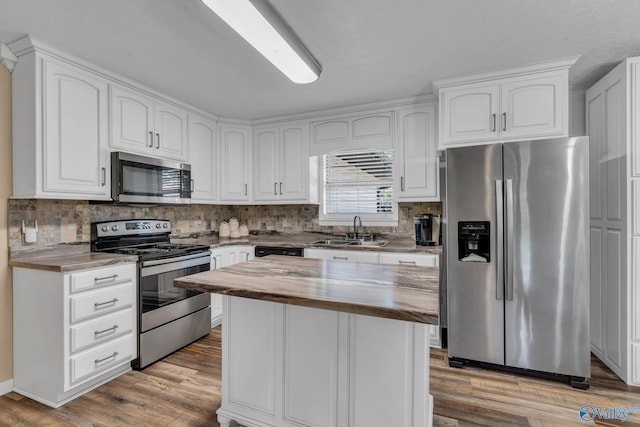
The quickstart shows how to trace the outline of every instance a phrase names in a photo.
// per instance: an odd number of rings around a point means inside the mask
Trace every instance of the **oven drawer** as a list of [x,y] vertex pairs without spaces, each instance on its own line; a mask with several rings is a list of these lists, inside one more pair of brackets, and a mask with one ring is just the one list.
[[70,362],[70,384],[74,385],[79,382],[83,381],[124,363],[132,359],[133,349],[134,343],[132,334],[128,334],[110,343],[95,350],[86,353],[80,356],[71,357]]
[[113,286],[101,291],[80,294],[80,295],[71,296],[71,312],[70,314],[71,322],[75,322],[103,314],[109,313],[127,307],[131,307],[134,299],[135,291],[132,282],[122,284]]
[[112,267],[98,269],[70,274],[70,291],[73,293],[86,290],[93,289],[124,282],[136,280],[136,263],[129,263]]
[[104,316],[92,321],[76,326],[70,327],[70,340],[71,352],[74,353],[85,348],[111,340],[115,338],[132,332],[134,319],[133,309],[129,308],[110,315]]

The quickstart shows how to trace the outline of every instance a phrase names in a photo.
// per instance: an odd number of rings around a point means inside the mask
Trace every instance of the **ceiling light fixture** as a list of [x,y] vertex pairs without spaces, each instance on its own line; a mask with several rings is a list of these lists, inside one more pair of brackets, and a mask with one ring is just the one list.
[[267,0],[201,0],[206,5],[293,82],[301,84],[314,82],[320,75],[321,67],[286,23],[272,7]]

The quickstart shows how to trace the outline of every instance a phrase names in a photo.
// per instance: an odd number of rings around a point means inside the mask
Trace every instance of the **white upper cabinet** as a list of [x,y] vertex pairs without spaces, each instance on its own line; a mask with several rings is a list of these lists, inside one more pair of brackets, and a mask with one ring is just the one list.
[[254,129],[254,200],[266,202],[282,202],[286,201],[301,202],[309,202],[308,191],[309,165],[308,154],[308,122],[299,123],[287,123],[276,126],[262,126]]
[[13,95],[13,191],[14,197],[110,200],[109,169],[108,158],[106,150],[108,134],[108,86],[106,80],[85,69],[32,50],[20,56],[12,77]]
[[532,66],[434,82],[434,90],[439,93],[440,107],[440,130],[439,149],[450,147],[482,144],[486,143],[548,138],[568,136],[568,69],[578,58],[574,57],[563,60],[537,64]]
[[117,85],[111,85],[111,137],[110,146],[114,149],[120,149],[147,155],[186,161],[188,152],[187,139],[187,115],[185,111],[160,100],[147,96],[140,92]]
[[194,115],[189,115],[189,128],[188,135],[191,171],[191,175],[193,183],[192,190],[192,203],[209,203],[217,201],[218,171],[218,162],[219,152],[216,134],[216,126],[213,121]]
[[333,151],[354,148],[366,148],[389,149],[393,147],[394,126],[393,119],[394,115],[393,111],[383,110],[373,110],[363,114],[355,115],[343,114],[325,118],[320,118],[311,122],[311,142],[310,151],[312,155],[319,155],[328,153]]
[[224,124],[219,124],[220,156],[220,201],[227,202],[249,202],[251,199],[249,186],[251,174],[250,166],[251,164],[251,126]]
[[436,102],[426,102],[416,105],[397,108],[396,165],[396,193],[398,201],[439,201],[439,161],[436,150]]

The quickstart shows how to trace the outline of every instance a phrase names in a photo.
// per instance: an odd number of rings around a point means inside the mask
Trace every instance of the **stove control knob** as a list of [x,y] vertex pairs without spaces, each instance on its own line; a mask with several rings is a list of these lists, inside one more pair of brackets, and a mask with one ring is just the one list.
[[116,231],[120,228],[116,225],[113,225],[112,228],[113,231]]
[[102,228],[103,233],[104,232],[107,232],[109,229],[110,228],[106,225],[105,224]]
[[161,228],[161,223],[156,223],[156,228],[159,228],[157,229]]
[[168,223],[163,223],[163,228],[168,228],[169,224],[168,226]]

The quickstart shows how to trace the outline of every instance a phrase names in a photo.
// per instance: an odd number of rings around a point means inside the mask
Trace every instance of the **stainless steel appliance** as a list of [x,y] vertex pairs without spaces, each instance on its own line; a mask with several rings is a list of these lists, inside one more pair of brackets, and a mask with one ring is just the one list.
[[303,248],[297,247],[288,247],[266,246],[255,246],[255,257],[263,257],[269,255],[278,255],[289,256],[302,257],[304,256],[304,252]]
[[189,164],[147,157],[121,152],[111,152],[112,198],[115,202],[124,203],[183,204],[190,203],[192,187],[191,168]]
[[415,235],[416,245],[429,246],[440,245],[441,228],[440,227],[440,215],[434,214],[422,214],[414,217]]
[[481,362],[490,367],[504,367],[568,376],[574,387],[587,388],[590,375],[589,274],[588,137],[573,137],[449,149],[447,153],[446,200],[447,230],[448,334],[450,366],[462,366],[467,363]]
[[92,224],[92,251],[118,253],[138,256],[138,358],[131,363],[134,368],[141,369],[192,342],[210,333],[211,329],[210,298],[208,293],[182,289],[172,286],[175,278],[210,270],[210,252],[208,245],[179,245],[170,243],[171,223],[165,220],[122,220],[118,221],[98,222]]

